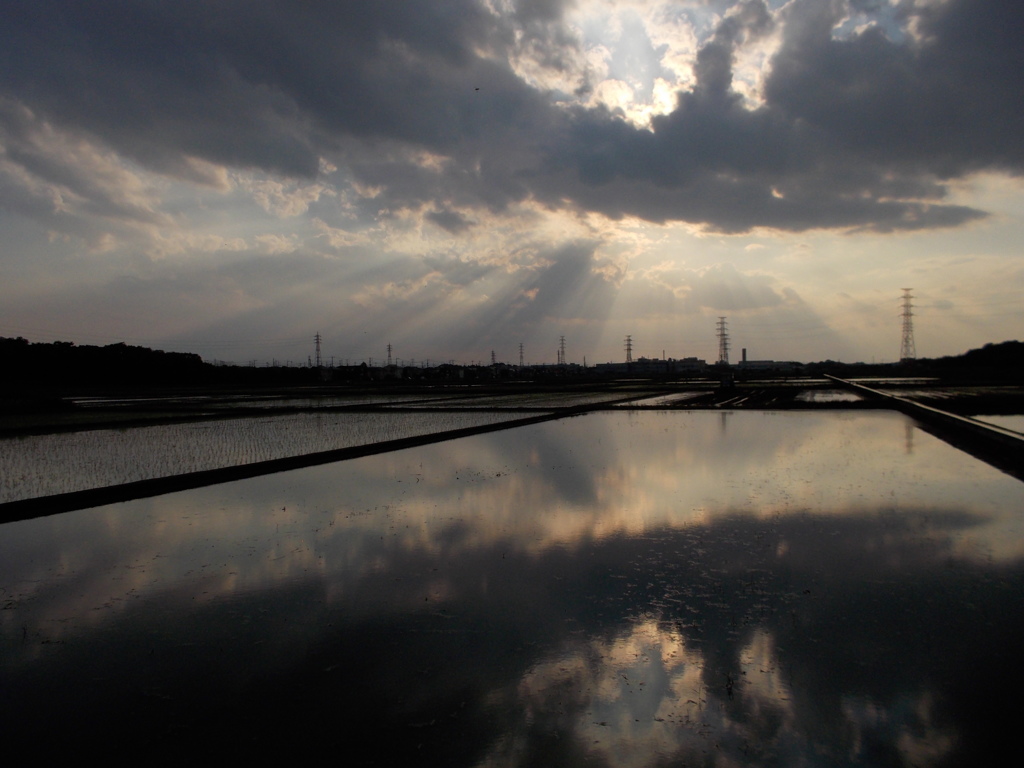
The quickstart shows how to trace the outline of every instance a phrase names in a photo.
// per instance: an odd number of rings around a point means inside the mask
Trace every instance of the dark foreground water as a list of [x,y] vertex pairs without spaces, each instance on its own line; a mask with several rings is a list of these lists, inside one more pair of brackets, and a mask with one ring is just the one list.
[[54,752],[78,759],[94,754],[157,762],[265,759],[383,765],[506,766],[910,766],[994,764],[1017,749],[1024,665],[1024,485],[923,433],[901,414],[861,413],[604,413],[0,527],[0,716],[7,753],[38,762]]

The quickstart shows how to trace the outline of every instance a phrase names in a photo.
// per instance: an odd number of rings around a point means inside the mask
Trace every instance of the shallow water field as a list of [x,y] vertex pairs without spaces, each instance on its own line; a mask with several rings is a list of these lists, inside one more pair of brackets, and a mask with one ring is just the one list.
[[1024,681],[1024,484],[922,432],[906,417],[892,412],[634,412],[599,413],[115,505],[0,526],[0,715],[11,754],[123,757],[170,763],[190,759],[296,759],[323,752],[355,765],[528,766],[931,766],[996,764],[1015,747],[1019,692]]
[[97,430],[0,439],[0,503],[143,480],[337,449],[510,420],[514,416],[498,413],[421,413],[403,414],[375,413],[300,413],[287,415],[204,421],[177,424]]
[[642,406],[665,407],[681,404],[704,396],[707,392],[699,391],[694,391],[662,395],[640,399],[623,404],[618,407],[628,408],[632,406]]
[[1024,434],[1024,415],[1000,415],[981,415],[973,417],[978,420],[1018,432]]
[[830,389],[825,390],[806,390],[799,393],[795,398],[798,402],[821,403],[859,402],[864,399],[860,394],[846,390]]
[[179,405],[188,404],[216,410],[244,408],[295,408],[314,409],[385,404],[408,404],[423,401],[432,402],[449,396],[425,395],[397,395],[393,394],[379,395],[362,394],[346,396],[284,397],[276,396],[254,395],[249,396],[233,394],[224,396],[210,395],[133,398],[85,397],[69,399],[74,405],[85,408],[115,408],[121,406],[137,406],[141,404],[150,404],[157,407],[164,404]]
[[[522,393],[449,398],[442,400],[426,401],[414,404],[418,407],[441,408],[470,408],[491,409],[495,408],[510,409],[525,408],[534,409],[563,408],[598,404],[627,398],[628,394],[621,392],[535,392],[533,393]],[[408,407],[411,403],[395,403],[401,407]]]

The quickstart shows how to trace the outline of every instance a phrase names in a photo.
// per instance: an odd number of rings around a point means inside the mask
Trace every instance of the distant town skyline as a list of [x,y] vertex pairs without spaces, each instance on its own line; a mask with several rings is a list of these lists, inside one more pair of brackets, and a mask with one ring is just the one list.
[[774,360],[896,362],[902,352],[902,288],[913,286],[916,356],[935,358],[1024,336],[1024,189],[1022,4],[1013,0],[508,0],[417,0],[165,3],[0,0],[0,336],[101,345],[119,342],[231,361],[308,360],[320,332],[324,359],[395,359],[519,362],[555,364],[564,335],[567,363],[623,361],[625,337],[632,338],[632,356],[718,359],[717,318],[727,315],[732,355]]

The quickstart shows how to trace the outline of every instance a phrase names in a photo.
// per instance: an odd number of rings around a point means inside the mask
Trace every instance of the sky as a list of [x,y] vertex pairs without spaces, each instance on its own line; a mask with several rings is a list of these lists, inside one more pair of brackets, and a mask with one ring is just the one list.
[[554,364],[561,336],[569,363],[622,361],[628,334],[634,356],[718,359],[717,320],[725,316],[734,363],[745,348],[749,359],[892,362],[901,355],[903,288],[912,288],[916,356],[937,357],[1024,336],[1024,98],[1024,3],[1013,0],[182,0],[0,0],[0,336],[91,344],[125,343],[200,354],[208,361],[307,363],[320,333],[324,359],[340,364],[393,358],[407,364],[508,361]]

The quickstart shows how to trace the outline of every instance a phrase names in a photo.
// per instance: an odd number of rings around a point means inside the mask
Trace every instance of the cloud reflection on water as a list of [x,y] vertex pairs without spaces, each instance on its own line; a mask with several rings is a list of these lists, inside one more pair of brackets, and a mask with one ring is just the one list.
[[[1014,652],[1024,635],[1019,606],[1024,590],[1019,516],[1024,485],[920,432],[907,453],[904,417],[889,413],[641,413],[599,414],[1,527],[3,713],[31,739],[56,701],[62,725],[81,739],[99,738],[91,729],[114,717],[129,725],[126,746],[160,744],[174,754],[203,739],[283,752],[287,733],[312,732],[327,743],[370,738],[377,762],[409,760],[450,765],[800,764],[926,764],[971,759],[1012,739],[1002,723],[1024,671]],[[164,702],[152,710],[133,706],[139,696]],[[162,736],[172,724],[176,737],[168,748]]]

